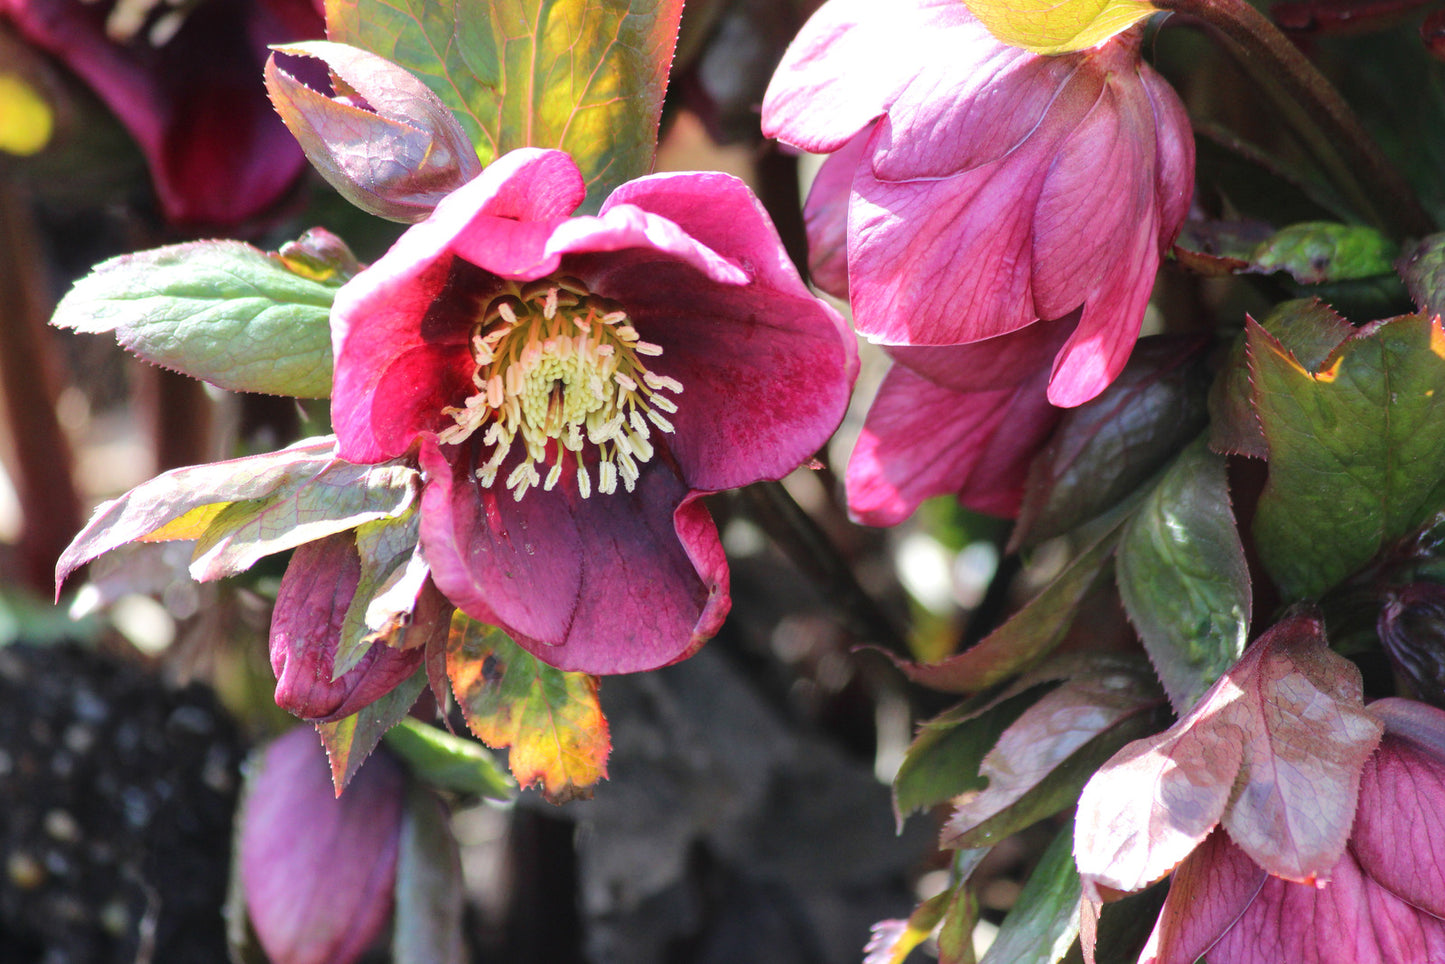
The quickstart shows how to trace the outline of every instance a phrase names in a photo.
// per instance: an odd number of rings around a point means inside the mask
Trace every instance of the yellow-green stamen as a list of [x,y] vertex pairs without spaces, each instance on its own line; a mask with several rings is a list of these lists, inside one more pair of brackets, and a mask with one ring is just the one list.
[[585,499],[592,493],[592,480],[581,451],[588,442],[597,450],[597,490],[605,495],[615,492],[619,482],[631,492],[639,476],[639,465],[653,458],[652,430],[674,431],[664,414],[677,412],[676,403],[663,392],[681,393],[681,383],[649,370],[641,358],[661,356],[663,348],[642,339],[618,304],[594,295],[577,279],[559,278],[522,285],[513,283],[489,301],[471,330],[469,348],[476,366],[471,380],[478,391],[461,406],[443,409],[456,422],[438,434],[443,443],[458,444],[479,431],[491,454],[476,474],[483,485],[491,487],[516,438],[520,437],[526,454],[503,481],[519,501],[532,486],[553,490],[564,470],[564,451],[574,452],[578,491]]

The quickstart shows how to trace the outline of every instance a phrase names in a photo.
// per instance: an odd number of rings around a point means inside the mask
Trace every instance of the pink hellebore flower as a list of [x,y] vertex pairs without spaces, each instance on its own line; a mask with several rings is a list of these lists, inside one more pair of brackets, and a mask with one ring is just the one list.
[[701,494],[783,476],[819,449],[842,419],[856,369],[856,349],[842,319],[804,287],[761,207],[739,180],[720,174],[686,173],[645,177],[617,188],[596,217],[569,217],[586,193],[573,160],[561,152],[526,149],[507,154],[453,194],[338,293],[332,317],[336,361],[332,411],[341,458],[361,463],[397,457],[417,446],[427,479],[421,506],[421,546],[436,585],[463,612],[504,629],[540,659],[566,670],[616,674],[653,668],[685,658],[720,627],[729,606],[727,565]]
[[190,6],[147,0],[87,2],[83,0],[0,0],[0,20],[10,20],[28,42],[52,55],[81,77],[119,118],[144,152],[163,214],[171,223],[191,228],[233,227],[258,216],[288,192],[305,168],[305,157],[270,105],[260,79],[270,44],[321,37],[325,29],[317,7],[308,0],[207,0]]
[[868,413],[847,469],[846,482],[849,509],[861,523],[881,526],[896,525],[910,516],[924,499],[954,493],[965,507],[1001,517],[1014,517],[1019,511],[1030,463],[1059,421],[1062,410],[1049,404],[1046,395],[1050,359],[1067,337],[1076,317],[1053,322],[1041,322],[1014,333],[966,345],[890,349],[896,363],[886,376]]
[[1396,964],[1445,960],[1445,712],[1414,701],[1392,698],[1375,702],[1368,708],[1385,722],[1385,735],[1362,771],[1357,811],[1347,848],[1326,882],[1314,887],[1270,876],[1218,829],[1176,869],[1166,901],[1140,964],[1191,964],[1204,955],[1210,964]]
[[839,253],[846,251],[846,282],[859,332],[885,345],[954,345],[990,339],[1083,308],[1076,326],[1055,357],[1047,394],[1053,405],[1076,406],[1100,393],[1123,367],[1139,329],[1160,260],[1184,219],[1191,198],[1194,160],[1190,123],[1176,94],[1141,58],[1139,28],[1086,51],[1047,58],[999,43],[958,0],[831,0],[813,16],[788,50],[763,101],[763,133],[805,150],[829,154],[808,200],[809,232],[817,283],[841,296],[845,279]]
[[382,932],[391,916],[402,825],[406,775],[401,765],[383,748],[368,758],[339,798],[333,789],[327,757],[314,733],[304,726],[290,731],[268,747],[243,809],[239,843],[240,881],[251,922],[268,959],[276,964],[349,964],[359,959]]

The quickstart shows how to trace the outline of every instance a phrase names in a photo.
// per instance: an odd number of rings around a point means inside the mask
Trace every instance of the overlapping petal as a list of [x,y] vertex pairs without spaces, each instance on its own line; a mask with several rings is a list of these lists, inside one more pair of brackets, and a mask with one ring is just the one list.
[[[1140,59],[1138,31],[1131,31],[1085,52],[1045,58],[997,42],[959,3],[918,0],[882,6],[833,0],[817,13],[787,53],[764,102],[764,132],[806,150],[837,151],[809,194],[807,218],[821,285],[834,293],[843,289],[835,261],[841,208],[847,211],[847,286],[858,331],[885,345],[954,345],[989,339],[1082,309],[1074,337],[1059,349],[1047,392],[1053,405],[1076,406],[1100,393],[1122,369],[1139,329],[1162,252],[1179,230],[1192,192],[1193,146],[1188,119],[1174,92]],[[857,71],[843,52],[866,45],[879,71]],[[842,173],[854,157],[851,185]]]
[[[727,571],[715,529],[697,495],[785,475],[821,447],[843,416],[856,368],[856,349],[841,317],[804,287],[763,209],[740,180],[717,174],[661,174],[622,185],[594,217],[567,217],[583,197],[582,181],[570,159],[556,151],[522,150],[503,157],[440,204],[432,217],[410,229],[386,255],[340,290],[332,317],[336,367],[332,414],[343,458],[371,462],[417,450],[428,479],[422,505],[422,546],[438,588],[473,617],[501,626],[543,660],[569,670],[611,674],[651,668],[685,657],[717,630],[728,608]],[[620,311],[648,348],[647,371],[678,386],[635,479],[613,491],[596,491],[577,479],[599,472],[596,452],[549,446],[559,477],[517,493],[479,476],[490,441],[438,437],[478,389],[472,332],[486,305],[501,291],[566,278]],[[501,466],[500,479],[527,466],[515,450]]]

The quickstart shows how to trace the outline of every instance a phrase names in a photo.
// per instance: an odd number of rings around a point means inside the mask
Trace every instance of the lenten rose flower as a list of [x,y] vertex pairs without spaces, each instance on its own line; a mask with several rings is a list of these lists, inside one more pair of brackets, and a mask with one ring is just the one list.
[[1390,698],[1371,703],[1368,709],[1385,723],[1385,735],[1361,774],[1358,806],[1347,848],[1322,885],[1314,886],[1269,876],[1218,828],[1176,871],[1161,915],[1140,959],[1143,964],[1192,964],[1203,956],[1212,964],[1389,964],[1445,960],[1445,711],[1409,700]]
[[389,252],[338,292],[332,316],[335,365],[333,416],[341,458],[364,463],[398,457],[417,447],[426,482],[421,505],[421,545],[436,587],[466,614],[502,628],[543,661],[568,670],[615,674],[655,668],[688,656],[719,628],[729,606],[727,565],[701,494],[781,477],[813,455],[841,421],[857,367],[856,348],[841,316],[806,290],[758,202],[738,179],[715,173],[664,174],[638,179],[615,190],[597,216],[569,217],[586,193],[573,160],[561,152],[526,149],[507,154],[439,204],[431,217],[408,230]]
[[193,229],[238,226],[261,214],[285,195],[305,170],[305,157],[269,104],[260,77],[271,44],[323,36],[324,27],[318,6],[307,0],[209,0],[191,5],[144,0],[0,0],[0,20],[10,20],[28,42],[59,59],[94,90],[132,135],[145,156],[162,212],[170,223]]
[[857,521],[883,527],[903,522],[926,498],[953,493],[970,510],[1009,518],[1018,514],[1031,461],[1058,423],[1063,411],[1047,402],[1046,391],[1051,359],[1072,329],[1073,318],[1040,323],[1016,332],[967,345],[889,349],[895,360],[869,410],[846,472],[848,506]]
[[817,282],[841,296],[844,279],[837,253],[846,250],[846,283],[858,331],[884,345],[954,345],[986,340],[1082,309],[1076,325],[1053,361],[1047,396],[1054,405],[1075,406],[1097,395],[1121,370],[1135,341],[1163,251],[1177,233],[1190,204],[1194,159],[1189,121],[1175,92],[1140,58],[1140,27],[1080,53],[1044,57],[999,43],[958,0],[831,0],[812,17],[788,50],[763,101],[763,133],[807,151],[834,154],[822,167],[806,207]]

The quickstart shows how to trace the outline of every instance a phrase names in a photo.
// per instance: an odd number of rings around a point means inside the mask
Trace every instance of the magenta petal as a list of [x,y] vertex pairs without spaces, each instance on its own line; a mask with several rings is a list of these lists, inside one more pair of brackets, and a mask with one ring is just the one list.
[[1223,829],[1216,829],[1203,844],[1181,863],[1171,879],[1169,893],[1141,959],[1141,964],[1195,964],[1244,913],[1264,885],[1269,875],[1232,842]]
[[[977,511],[1003,516],[1017,514],[1031,457],[1056,424],[1061,413],[1044,400],[1045,373],[1042,369],[1019,385],[965,394],[938,385],[898,364],[888,374],[868,414],[847,469],[846,480],[849,509],[859,521],[873,525],[893,525],[908,517],[926,497],[956,493],[961,503]],[[967,352],[976,346],[933,350]]]
[[[823,5],[807,22],[787,50],[765,94],[762,111],[762,133],[818,154],[834,151],[885,110],[911,80],[917,64],[933,58],[952,59],[948,33],[933,29],[936,25],[971,21],[967,9],[955,0],[896,0],[886,6],[886,16],[878,16],[882,8],[872,0],[834,0]],[[867,69],[839,70],[837,64],[867,64]]]
[[1045,178],[1047,159],[1027,145],[1014,156],[968,172],[937,180],[895,183],[878,180],[865,165],[857,169],[849,212],[849,284],[856,328],[871,339],[892,345],[946,345],[980,340],[1022,328],[1039,318],[1033,307],[1032,254],[1033,209]]
[[1445,919],[1445,762],[1412,742],[1387,733],[1374,757],[1367,762],[1362,774],[1360,797],[1350,845],[1358,862],[1370,878],[1406,902]]
[[1367,964],[1399,964],[1445,960],[1445,922],[1405,903],[1364,875],[1349,850],[1331,870],[1329,884],[1318,888],[1270,877],[1240,920],[1207,953],[1208,964]]
[[348,964],[359,959],[384,928],[391,912],[402,815],[404,776],[398,763],[383,750],[373,755],[361,768],[340,798],[335,797],[326,756],[314,733],[304,727],[287,733],[267,748],[262,768],[253,782],[243,813],[239,847],[240,877],[252,925],[268,957],[275,964]]
[[453,465],[435,444],[424,440],[420,458],[429,478],[422,505],[422,544],[436,585],[451,601],[474,618],[500,626],[538,658],[561,669],[600,674],[626,673],[656,668],[687,657],[720,627],[729,605],[727,569],[714,524],[687,489],[664,465],[645,465],[635,491],[581,498],[569,475],[551,492],[532,489],[518,502],[505,489],[481,487],[467,463]]
[[306,544],[295,550],[278,592],[270,633],[270,660],[277,679],[275,698],[278,705],[300,718],[324,722],[351,715],[385,695],[415,672],[424,657],[421,649],[401,650],[376,642],[353,668],[334,681],[332,675],[342,624],[360,579],[360,561],[349,531]]
[[847,251],[848,215],[854,172],[868,150],[873,130],[870,126],[823,162],[812,183],[804,210],[809,252],[809,269],[812,282],[823,290],[839,298],[848,298]]

